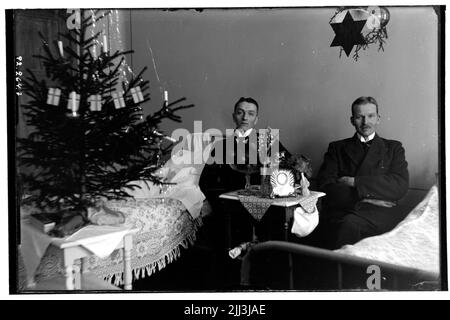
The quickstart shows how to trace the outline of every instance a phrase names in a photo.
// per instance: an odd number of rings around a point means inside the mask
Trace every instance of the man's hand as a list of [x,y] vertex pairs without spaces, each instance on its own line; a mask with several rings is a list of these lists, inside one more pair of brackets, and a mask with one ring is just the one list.
[[344,176],[337,179],[338,182],[348,186],[353,187],[355,186],[354,181],[355,178],[354,177]]

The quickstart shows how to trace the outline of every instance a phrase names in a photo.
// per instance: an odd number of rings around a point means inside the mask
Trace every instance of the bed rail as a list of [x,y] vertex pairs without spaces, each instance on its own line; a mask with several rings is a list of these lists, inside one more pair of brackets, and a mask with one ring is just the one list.
[[[429,282],[433,283],[432,289],[436,289],[439,282],[439,275],[435,273],[426,271],[388,263],[349,255],[333,251],[285,241],[267,241],[252,245],[244,256],[241,267],[241,286],[252,286],[250,275],[252,267],[252,257],[256,254],[266,251],[274,250],[286,252],[290,255],[297,255],[318,258],[336,265],[337,289],[343,289],[343,268],[347,265],[357,266],[366,268],[371,265],[376,265],[385,272],[391,274],[393,278],[393,290],[401,289],[398,282],[400,277],[411,279],[417,284],[421,282]],[[294,269],[290,265],[289,276],[289,281],[288,288],[294,290]]]

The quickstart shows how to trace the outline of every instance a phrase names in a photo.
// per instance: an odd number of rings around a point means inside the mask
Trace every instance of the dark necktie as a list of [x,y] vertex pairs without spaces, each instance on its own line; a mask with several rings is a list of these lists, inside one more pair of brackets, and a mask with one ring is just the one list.
[[364,152],[366,155],[371,145],[372,141],[371,139],[370,141],[366,142],[361,142],[363,146]]

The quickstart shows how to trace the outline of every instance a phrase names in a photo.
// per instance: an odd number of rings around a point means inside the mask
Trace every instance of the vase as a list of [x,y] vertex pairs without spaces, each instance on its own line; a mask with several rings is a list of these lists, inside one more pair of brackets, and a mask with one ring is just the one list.
[[271,182],[271,176],[272,172],[271,168],[267,167],[263,167],[261,168],[260,169],[260,175],[261,179],[260,186],[260,190],[263,196],[268,197],[271,195],[273,190]]

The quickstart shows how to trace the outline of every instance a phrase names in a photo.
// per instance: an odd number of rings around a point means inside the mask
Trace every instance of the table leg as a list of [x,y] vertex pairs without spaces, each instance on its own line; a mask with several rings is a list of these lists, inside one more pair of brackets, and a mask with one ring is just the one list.
[[[292,207],[286,207],[285,210],[284,232],[284,235],[285,241],[289,241],[289,231],[290,233],[289,227],[294,214],[295,206],[290,206]],[[288,264],[289,284],[289,289],[292,290],[294,289],[293,268],[293,257],[291,253],[288,253]]]
[[131,258],[132,238],[133,240],[132,235],[126,235],[124,238],[124,246],[123,250],[124,256],[124,289],[127,290],[132,290],[132,277],[131,262]]
[[227,204],[229,204],[224,201],[222,201],[223,206],[224,210],[225,220],[225,229],[226,227],[225,233],[227,250],[231,249],[232,247],[232,240],[231,221],[231,214],[230,210],[227,205]]
[[74,281],[74,287],[76,290],[80,290],[81,288],[81,263],[79,259],[77,259],[74,263],[73,267]]
[[74,290],[74,286],[73,269],[73,265],[71,264],[65,264],[64,269],[65,267],[65,277],[66,289],[69,290]]
[[66,249],[63,249],[63,262],[65,274],[65,278],[66,288],[68,290],[80,289],[81,288],[76,288],[75,284],[74,273],[74,258],[70,248]]
[[253,223],[252,228],[252,240],[250,240],[254,243],[257,243],[258,242],[258,238],[256,232],[256,227]]

